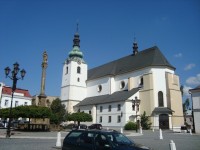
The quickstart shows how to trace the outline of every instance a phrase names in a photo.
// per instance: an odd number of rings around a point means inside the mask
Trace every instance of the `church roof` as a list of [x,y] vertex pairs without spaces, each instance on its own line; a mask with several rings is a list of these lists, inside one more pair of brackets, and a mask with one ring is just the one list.
[[135,55],[129,55],[119,59],[105,64],[94,68],[89,70],[88,75],[88,80],[90,80],[98,78],[105,76],[113,75],[117,75],[132,71],[138,70],[141,69],[148,67],[167,67],[171,69],[175,70],[175,67],[172,66],[161,52],[157,46],[155,46],[150,48],[149,48],[139,52]]
[[119,91],[115,92],[112,94],[108,94],[99,96],[89,97],[86,98],[76,105],[77,106],[92,105],[101,104],[115,102],[124,101],[126,100],[133,95],[139,91],[139,88],[133,88],[133,89],[128,91],[128,90],[123,91]]

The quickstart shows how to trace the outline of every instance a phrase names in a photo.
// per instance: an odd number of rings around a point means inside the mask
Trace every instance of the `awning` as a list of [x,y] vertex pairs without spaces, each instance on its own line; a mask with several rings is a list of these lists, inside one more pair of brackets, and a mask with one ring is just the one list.
[[174,111],[169,108],[165,107],[157,107],[153,110],[152,114],[172,114]]

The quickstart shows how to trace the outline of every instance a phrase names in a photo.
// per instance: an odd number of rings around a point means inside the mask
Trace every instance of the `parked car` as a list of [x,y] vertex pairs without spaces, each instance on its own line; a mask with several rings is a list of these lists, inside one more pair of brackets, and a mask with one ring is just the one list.
[[62,150],[139,150],[150,149],[148,148],[143,146],[137,146],[134,142],[130,140],[124,135],[116,131],[102,130],[71,130],[73,131],[69,132],[63,141],[63,143]]
[[102,125],[100,124],[93,124],[89,126],[88,129],[97,129],[101,130],[102,129]]
[[73,124],[72,129],[72,130],[83,129],[87,129],[87,125],[83,124],[82,125],[81,123],[79,128],[77,124]]

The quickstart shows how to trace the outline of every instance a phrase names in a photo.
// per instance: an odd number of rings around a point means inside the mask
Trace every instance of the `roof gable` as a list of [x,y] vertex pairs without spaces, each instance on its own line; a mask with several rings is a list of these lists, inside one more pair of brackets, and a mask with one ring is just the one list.
[[88,75],[88,80],[90,80],[105,76],[114,75],[118,75],[124,73],[141,69],[152,66],[164,67],[168,67],[174,70],[176,69],[172,66],[161,52],[157,46],[154,46],[154,47],[138,52],[137,55],[129,55],[119,59],[100,66],[89,70]]

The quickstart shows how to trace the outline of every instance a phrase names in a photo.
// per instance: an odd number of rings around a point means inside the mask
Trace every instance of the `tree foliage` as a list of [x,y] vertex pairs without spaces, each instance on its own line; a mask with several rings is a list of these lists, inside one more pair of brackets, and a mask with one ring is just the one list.
[[131,122],[126,123],[124,127],[125,130],[135,130],[137,125],[135,124],[137,123],[133,122],[129,121]]
[[150,129],[152,123],[149,122],[149,118],[150,117],[146,116],[146,111],[144,111],[144,112],[141,116],[141,124],[142,128],[147,130]]
[[79,126],[80,124],[80,122],[87,122],[92,121],[92,116],[89,114],[82,112],[78,112],[76,113],[68,114],[66,118],[68,121],[77,121],[78,123]]
[[190,101],[188,97],[183,104],[183,111],[184,113],[188,110],[190,109]]
[[50,122],[55,124],[59,124],[63,121],[65,120],[66,111],[65,109],[65,105],[62,104],[60,99],[58,98],[56,99],[52,102],[52,103],[50,107],[52,113],[50,118]]
[[[12,118],[21,118],[19,117],[26,118],[49,118],[51,115],[51,111],[50,109],[46,107],[32,106],[20,106],[12,108]],[[10,108],[6,108],[4,109],[0,109],[0,118],[9,118]]]

